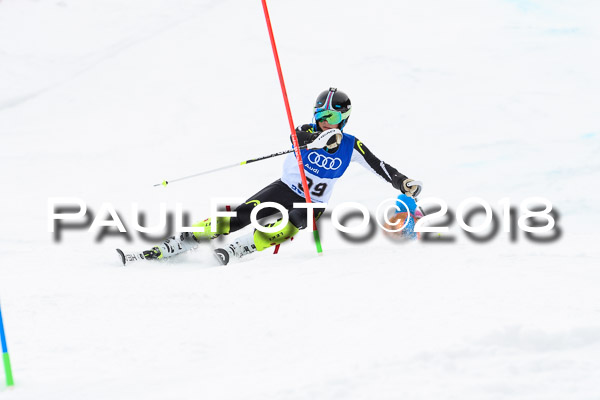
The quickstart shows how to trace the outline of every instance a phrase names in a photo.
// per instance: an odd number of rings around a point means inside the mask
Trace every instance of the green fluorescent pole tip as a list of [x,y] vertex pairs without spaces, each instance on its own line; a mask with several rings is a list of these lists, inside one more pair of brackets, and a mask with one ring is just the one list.
[[168,183],[165,179],[162,183],[163,186],[166,187]]
[[316,229],[313,233],[317,248],[317,253],[320,255],[322,255],[322,248],[319,234],[317,230]]
[[11,365],[10,360],[8,353],[3,353],[3,360],[5,371],[6,379],[6,383],[8,387],[14,386],[14,382],[13,378]]

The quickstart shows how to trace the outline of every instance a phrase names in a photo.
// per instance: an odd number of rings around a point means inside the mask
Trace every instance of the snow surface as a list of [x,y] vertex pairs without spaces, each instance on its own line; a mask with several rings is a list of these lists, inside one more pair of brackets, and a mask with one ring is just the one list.
[[[295,123],[310,122],[313,102],[319,91],[335,85],[349,94],[355,107],[346,131],[359,137],[382,159],[425,184],[424,196],[443,197],[454,211],[466,197],[480,196],[499,211],[498,200],[508,197],[515,206],[531,195],[547,197],[559,213],[560,240],[544,244],[531,242],[519,231],[515,243],[502,231],[485,243],[472,242],[454,223],[448,236],[456,236],[455,243],[397,243],[377,232],[369,242],[354,243],[344,240],[325,218],[320,224],[324,255],[317,257],[311,234],[304,231],[275,256],[268,250],[226,267],[216,266],[207,245],[171,261],[120,268],[113,248],[139,249],[149,246],[133,233],[130,241],[112,235],[97,243],[94,232],[68,230],[58,244],[47,230],[49,197],[80,197],[96,214],[103,203],[111,203],[130,224],[130,203],[137,202],[156,223],[159,202],[182,203],[194,221],[207,218],[211,197],[248,197],[280,176],[281,157],[158,189],[152,184],[289,148],[288,126],[260,1],[136,0],[5,0],[0,3],[0,165],[2,171],[0,292],[16,386],[10,390],[0,385],[2,399],[523,399],[600,399],[600,285],[597,205],[600,201],[599,32],[600,3],[595,1],[521,0],[451,1],[334,1],[270,2],[270,10]],[[395,197],[398,192],[359,166],[352,166],[336,187],[330,205],[357,200],[373,211],[382,200]]]

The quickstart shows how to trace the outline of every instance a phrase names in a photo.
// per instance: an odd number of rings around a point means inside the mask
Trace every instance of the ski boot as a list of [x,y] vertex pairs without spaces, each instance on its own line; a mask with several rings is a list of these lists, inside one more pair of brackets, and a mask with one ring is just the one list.
[[254,243],[254,234],[248,234],[237,239],[235,242],[224,248],[218,248],[213,251],[218,261],[223,265],[227,265],[232,258],[239,258],[257,251],[257,249]]
[[131,262],[143,260],[158,260],[167,257],[171,257],[197,247],[198,243],[193,234],[185,232],[186,233],[181,233],[176,236],[172,236],[159,245],[152,248],[152,249],[134,253],[125,253],[119,249],[116,250],[120,257],[121,261],[124,267]]

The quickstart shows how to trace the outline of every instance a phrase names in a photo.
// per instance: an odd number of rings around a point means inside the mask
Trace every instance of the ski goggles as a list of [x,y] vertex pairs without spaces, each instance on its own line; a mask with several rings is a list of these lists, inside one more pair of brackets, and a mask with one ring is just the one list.
[[333,125],[341,123],[344,118],[342,112],[334,110],[326,109],[327,110],[318,111],[314,114],[316,122],[320,122],[325,121],[330,124]]

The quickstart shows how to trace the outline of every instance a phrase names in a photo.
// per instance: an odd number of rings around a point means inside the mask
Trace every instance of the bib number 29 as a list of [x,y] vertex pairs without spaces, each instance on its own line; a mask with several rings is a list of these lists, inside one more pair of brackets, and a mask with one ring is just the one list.
[[[312,196],[319,197],[323,195],[327,187],[327,183],[321,183],[317,184],[314,188],[314,190],[312,190],[313,180],[307,177],[307,181],[308,187]],[[301,191],[303,191],[303,187],[301,182],[297,184]]]

